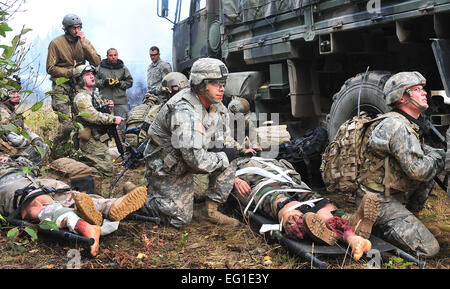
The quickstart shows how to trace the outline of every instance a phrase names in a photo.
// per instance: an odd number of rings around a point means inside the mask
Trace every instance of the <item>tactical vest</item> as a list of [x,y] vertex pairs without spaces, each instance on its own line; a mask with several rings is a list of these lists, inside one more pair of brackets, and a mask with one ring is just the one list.
[[[371,190],[383,193],[388,196],[391,192],[390,189],[401,192],[407,192],[416,187],[421,182],[410,179],[404,172],[397,160],[393,157],[389,157],[388,154],[381,153],[367,148],[370,136],[374,129],[382,121],[378,121],[369,126],[363,139],[361,150],[362,162],[358,179],[358,183],[363,185]],[[419,136],[407,118],[398,113],[392,112],[388,116],[404,119],[409,125],[419,140]]]

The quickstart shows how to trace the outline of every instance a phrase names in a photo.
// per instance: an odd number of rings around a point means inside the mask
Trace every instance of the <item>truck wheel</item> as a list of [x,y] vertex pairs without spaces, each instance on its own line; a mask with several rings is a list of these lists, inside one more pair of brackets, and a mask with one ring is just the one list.
[[366,80],[362,81],[365,73],[361,73],[347,80],[341,88],[340,91],[333,96],[333,103],[329,114],[327,117],[327,128],[330,142],[333,140],[341,124],[358,114],[358,96],[361,87],[360,102],[360,111],[364,111],[373,117],[378,114],[388,112],[390,109],[385,103],[383,91],[384,84],[391,75],[391,73],[384,71],[369,71],[366,76]]

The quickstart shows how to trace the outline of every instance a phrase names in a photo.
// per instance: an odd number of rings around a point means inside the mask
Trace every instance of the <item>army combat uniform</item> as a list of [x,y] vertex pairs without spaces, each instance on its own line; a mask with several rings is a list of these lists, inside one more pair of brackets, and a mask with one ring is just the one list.
[[113,175],[113,158],[109,152],[109,148],[107,144],[109,137],[106,132],[105,127],[107,125],[114,125],[114,116],[111,114],[100,112],[96,106],[97,105],[103,104],[103,101],[97,94],[93,94],[87,90],[83,89],[75,96],[73,105],[75,113],[78,114],[82,112],[90,115],[88,116],[77,116],[76,120],[84,125],[84,129],[80,130],[78,134],[79,142],[79,146],[84,155],[85,158],[102,174],[109,177]]
[[[425,256],[435,256],[439,250],[439,245],[436,239],[423,224],[413,213],[417,213],[423,208],[434,183],[433,178],[442,171],[444,163],[441,155],[434,148],[424,145],[418,133],[420,127],[399,113],[395,116],[388,117],[379,122],[371,125],[365,135],[367,147],[364,153],[360,176],[366,175],[366,178],[361,178],[359,182],[359,188],[356,193],[356,202],[357,206],[366,192],[378,193],[381,204],[380,214],[375,224],[375,228],[384,239],[403,248],[411,250]],[[383,166],[375,165],[384,159]],[[388,161],[388,169],[385,168]]]
[[[2,137],[0,149],[4,153],[10,155],[24,155],[36,165],[40,165],[44,160],[49,148],[42,140],[42,139],[27,127],[23,119],[18,118],[14,112],[4,103],[0,103],[0,124],[5,125],[12,124],[21,129],[29,135],[31,142],[23,136],[11,131],[5,133]],[[42,157],[39,152],[33,147],[36,146],[45,154]],[[3,143],[4,140],[7,144]]]
[[161,92],[162,85],[161,84],[164,77],[164,76],[172,71],[171,65],[168,63],[160,59],[155,63],[152,62],[148,67],[147,72],[147,81],[148,93],[155,95],[159,95]]
[[[83,47],[79,39],[73,39],[70,35],[64,34],[51,41],[48,48],[48,53],[46,65],[47,73],[51,76],[52,84],[52,107],[55,112],[63,113],[69,116],[71,112],[70,101],[74,96],[75,92],[68,82],[56,86],[56,78],[64,77],[69,79],[72,77],[74,65],[74,60],[78,63],[83,63],[87,60],[91,65],[96,66],[100,65],[101,58],[91,43],[86,38],[86,46]],[[72,129],[72,124],[63,117],[59,116],[58,121],[59,119],[60,124],[58,128],[58,134],[55,140],[56,142],[63,141],[67,139]],[[65,96],[65,98],[57,96],[56,94],[61,94]]]
[[224,152],[209,152],[208,149],[220,144],[242,150],[230,135],[227,110],[222,103],[212,104],[208,111],[203,107],[198,97],[189,89],[184,89],[171,98],[161,109],[149,129],[148,134],[151,139],[144,152],[144,157],[146,164],[146,171],[145,175],[149,183],[148,196],[143,212],[147,214],[160,217],[164,221],[176,227],[180,227],[190,222],[193,214],[194,184],[193,174],[209,174],[208,198],[219,203],[225,202],[232,189],[236,166],[229,163],[227,156]]

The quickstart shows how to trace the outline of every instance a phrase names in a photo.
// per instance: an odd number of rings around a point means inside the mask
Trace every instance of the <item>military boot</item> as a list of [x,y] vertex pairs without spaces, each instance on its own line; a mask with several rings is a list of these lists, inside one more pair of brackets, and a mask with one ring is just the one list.
[[122,190],[123,190],[123,194],[126,194],[137,188],[137,186],[133,183],[129,181],[128,181],[124,183]]
[[95,207],[94,202],[90,196],[85,193],[80,193],[75,196],[74,200],[75,202],[76,212],[79,217],[89,223],[89,224],[101,226],[103,219],[102,213],[98,211]]
[[380,203],[377,194],[373,193],[366,193],[363,197],[359,206],[357,210],[354,214],[350,215],[344,215],[343,218],[348,220],[350,224],[354,229],[356,234],[366,239],[369,239],[371,234],[372,228],[378,216],[380,209]]
[[108,219],[115,221],[119,221],[121,220],[131,213],[141,208],[144,204],[146,200],[147,196],[147,191],[145,187],[136,187],[128,193],[120,198],[114,201],[109,211],[108,215]]
[[205,202],[205,214],[206,220],[212,223],[216,224],[225,225],[237,226],[241,223],[239,221],[233,218],[227,216],[218,211],[218,209],[219,203],[216,202],[209,199],[208,198]]

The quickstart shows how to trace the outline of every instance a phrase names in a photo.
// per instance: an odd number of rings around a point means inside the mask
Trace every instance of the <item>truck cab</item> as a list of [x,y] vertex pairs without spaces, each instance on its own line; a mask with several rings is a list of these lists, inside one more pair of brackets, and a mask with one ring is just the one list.
[[432,123],[444,134],[450,123],[450,16],[450,1],[384,0],[355,1],[315,0],[300,1],[296,0],[277,1],[273,0],[184,0],[184,5],[189,6],[189,15],[180,22],[179,15],[183,0],[172,0],[177,8],[174,19],[168,18],[169,0],[158,0],[159,15],[173,22],[173,69],[187,74],[193,62],[202,57],[215,57],[225,62],[231,73],[225,92],[231,97],[236,95],[248,98],[254,112],[278,112],[282,122],[301,123],[290,130],[293,135],[307,127],[312,128],[326,122],[330,140],[344,121],[363,110],[373,114],[385,112],[389,109],[384,103],[383,86],[391,74],[401,71],[418,71],[426,77],[430,108],[427,113]]

